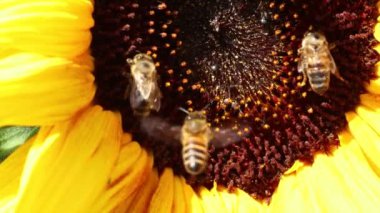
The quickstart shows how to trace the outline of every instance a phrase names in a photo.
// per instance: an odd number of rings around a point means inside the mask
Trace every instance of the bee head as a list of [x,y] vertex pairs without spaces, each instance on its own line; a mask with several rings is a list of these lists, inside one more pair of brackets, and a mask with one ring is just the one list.
[[315,51],[324,46],[328,46],[326,38],[321,32],[317,32],[313,31],[314,32],[307,32],[305,35],[303,40],[302,41],[302,47],[306,48],[310,48]]
[[186,116],[184,125],[187,130],[188,131],[194,134],[199,133],[200,133],[207,130],[208,127],[207,124],[206,116],[200,111],[196,111],[194,112],[190,112],[189,111],[188,116]]

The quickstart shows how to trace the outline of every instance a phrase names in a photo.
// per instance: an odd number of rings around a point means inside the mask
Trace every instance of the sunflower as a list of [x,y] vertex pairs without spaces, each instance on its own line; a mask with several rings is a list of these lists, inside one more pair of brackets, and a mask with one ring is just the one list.
[[[377,157],[380,153],[380,86],[378,60],[376,41],[372,37],[380,41],[380,24],[373,25],[377,11],[375,1],[324,1],[315,5],[306,1],[247,1],[241,0],[211,1],[116,1],[66,0],[2,0],[0,4],[0,126],[40,126],[38,134],[31,138],[0,164],[0,212],[199,212],[312,211],[377,212],[380,201],[380,162]],[[241,133],[242,141],[219,150],[211,145],[209,165],[203,175],[192,177],[185,173],[181,161],[179,147],[167,145],[157,138],[146,137],[136,125],[137,121],[124,97],[128,81],[124,76],[126,68],[125,60],[138,52],[146,52],[155,59],[163,95],[163,107],[157,115],[169,120],[174,126],[183,121],[183,115],[173,113],[174,109],[184,106],[189,111],[208,107],[206,114],[214,127],[228,126],[230,117],[240,125],[231,129],[247,128],[249,133]],[[322,97],[318,96],[306,85],[301,85],[302,77],[293,70],[298,59],[296,52],[303,34],[311,26],[324,32],[337,47],[331,50],[343,76],[350,84],[332,78],[331,92]],[[250,69],[255,75],[243,75]],[[235,62],[238,57],[244,67]],[[231,53],[233,57],[224,56],[225,52]],[[226,67],[233,68],[236,72],[230,72]],[[226,88],[222,85],[239,85]],[[246,8],[256,8],[253,12]]]

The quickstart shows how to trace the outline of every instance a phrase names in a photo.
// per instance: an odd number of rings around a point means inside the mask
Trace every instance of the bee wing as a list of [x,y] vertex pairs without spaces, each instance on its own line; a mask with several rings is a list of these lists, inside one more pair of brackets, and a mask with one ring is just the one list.
[[153,116],[149,116],[141,119],[140,128],[141,126],[142,131],[146,133],[149,137],[156,139],[163,142],[172,143],[177,143],[180,141],[181,133],[181,126],[175,125],[173,125],[163,119],[159,117]]
[[245,132],[240,135],[235,131],[230,128],[224,128],[226,129],[221,129],[218,131],[213,131],[213,137],[211,141],[210,142],[217,148],[222,148],[231,144],[241,141],[243,138],[243,137],[247,136],[248,132]]

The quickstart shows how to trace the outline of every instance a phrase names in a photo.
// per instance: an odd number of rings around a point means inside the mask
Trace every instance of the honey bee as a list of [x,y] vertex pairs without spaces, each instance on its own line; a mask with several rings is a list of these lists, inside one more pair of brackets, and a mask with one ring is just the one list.
[[129,95],[130,105],[135,115],[144,117],[149,115],[152,110],[159,111],[161,105],[161,101],[162,95],[158,85],[158,77],[156,69],[153,60],[150,56],[146,54],[141,53],[134,56],[133,59],[127,59],[127,63],[129,64],[131,72],[130,75],[130,86],[125,95],[127,97]]
[[207,122],[207,119],[205,115],[202,111],[195,111],[193,112],[187,112],[188,114],[185,118],[184,122],[182,126],[173,126],[156,117],[148,117],[142,120],[142,128],[148,135],[153,136],[158,139],[162,139],[167,141],[174,138],[173,142],[181,142],[182,146],[182,157],[185,170],[190,174],[195,176],[200,174],[206,169],[208,158],[208,149],[211,142],[217,149],[239,141],[243,135],[239,135],[230,128],[222,129],[218,129],[218,131],[213,131]]
[[329,45],[325,36],[318,32],[308,32],[304,37],[302,41],[302,46],[298,51],[300,55],[300,60],[298,63],[298,72],[303,74],[303,80],[302,85],[305,84],[307,79],[309,79],[309,83],[313,91],[322,96],[329,88],[330,80],[330,74],[332,74],[342,81],[345,82],[345,81],[341,76],[337,68],[334,60],[330,52]]

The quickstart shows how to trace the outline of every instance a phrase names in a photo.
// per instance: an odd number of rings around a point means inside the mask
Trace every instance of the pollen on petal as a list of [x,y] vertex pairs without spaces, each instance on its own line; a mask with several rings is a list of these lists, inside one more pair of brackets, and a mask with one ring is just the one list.
[[109,174],[117,159],[117,155],[120,148],[120,142],[122,133],[120,116],[115,113],[107,111],[103,111],[100,107],[96,106],[88,109],[76,120],[61,123],[51,128],[47,127],[43,127],[38,135],[29,152],[21,179],[16,211],[21,212],[41,212],[42,209],[46,212],[53,212],[58,209],[67,212],[81,212],[88,211],[107,184]]
[[0,1],[0,43],[1,49],[12,49],[21,51],[32,52],[53,56],[74,57],[83,54],[89,47],[91,40],[90,28],[95,24],[92,18],[93,5],[91,0],[68,0],[64,1],[58,0],[45,0],[29,1],[18,0],[14,1]]
[[26,53],[17,53],[1,52],[0,57],[0,125],[50,125],[59,121],[68,120],[77,112],[90,104],[95,93],[94,76],[91,74],[92,62],[89,57],[84,61],[80,61],[80,59],[76,62],[62,58],[54,57],[46,57],[38,54]]

